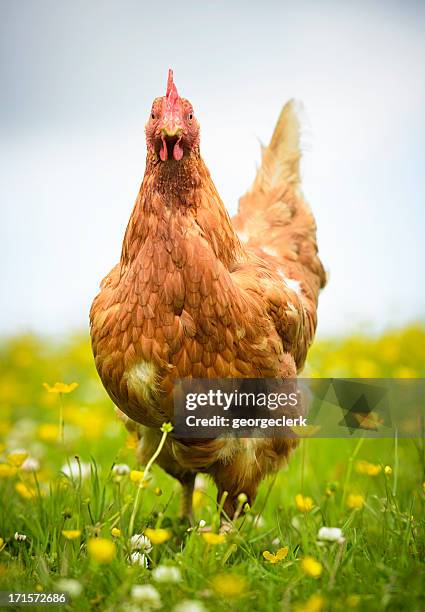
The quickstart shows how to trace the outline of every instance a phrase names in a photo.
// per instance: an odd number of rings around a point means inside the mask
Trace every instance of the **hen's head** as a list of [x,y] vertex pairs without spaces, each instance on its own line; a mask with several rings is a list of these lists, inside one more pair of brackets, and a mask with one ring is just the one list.
[[153,103],[149,119],[145,127],[148,150],[154,151],[162,162],[170,160],[180,161],[186,155],[199,146],[199,124],[194,115],[193,107],[189,101],[179,96],[173,80],[173,72],[170,68],[168,73],[167,90],[165,96],[156,98]]

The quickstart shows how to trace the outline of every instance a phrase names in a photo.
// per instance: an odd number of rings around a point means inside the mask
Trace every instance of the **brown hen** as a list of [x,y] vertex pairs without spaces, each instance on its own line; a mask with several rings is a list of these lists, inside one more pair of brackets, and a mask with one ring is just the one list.
[[[189,101],[179,97],[170,70],[166,95],[154,101],[146,128],[147,156],[144,178],[125,233],[120,261],[102,282],[90,312],[92,345],[98,374],[128,427],[139,432],[139,460],[145,464],[159,443],[161,423],[173,420],[173,385],[178,378],[203,378],[293,378],[302,367],[315,332],[318,293],[325,283],[325,273],[317,253],[315,221],[299,190],[300,128],[293,101],[288,102],[282,111],[269,146],[263,150],[262,163],[251,189],[240,200],[238,213],[231,221],[200,154],[199,143],[199,126]],[[158,459],[159,465],[183,484],[183,512],[190,514],[193,486],[196,472],[209,473],[217,484],[219,498],[228,491],[224,510],[230,518],[234,515],[238,494],[244,492],[252,505],[261,479],[282,466],[296,442],[293,438],[224,439],[184,441],[170,435]]]

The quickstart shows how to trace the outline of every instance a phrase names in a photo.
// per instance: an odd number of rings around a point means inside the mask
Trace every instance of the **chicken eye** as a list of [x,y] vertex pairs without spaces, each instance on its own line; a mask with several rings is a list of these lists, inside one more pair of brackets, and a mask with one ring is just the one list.
[[191,113],[189,113],[188,118],[190,120],[192,120],[193,116],[193,114]]
[[152,111],[151,116],[152,117],[150,118],[155,119],[155,115]]

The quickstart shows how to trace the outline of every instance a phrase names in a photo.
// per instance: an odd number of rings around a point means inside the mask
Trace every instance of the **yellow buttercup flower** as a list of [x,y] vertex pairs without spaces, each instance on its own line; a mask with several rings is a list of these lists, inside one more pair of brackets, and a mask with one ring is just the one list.
[[365,499],[363,495],[359,494],[349,494],[346,503],[348,508],[353,509],[358,509],[362,508],[365,502]]
[[28,452],[24,451],[16,451],[8,454],[7,456],[7,460],[9,464],[13,466],[18,468],[22,466],[22,465],[28,457],[29,456]]
[[358,473],[370,476],[376,476],[382,471],[382,467],[380,465],[376,465],[364,460],[356,461],[356,470]]
[[17,482],[15,485],[15,489],[22,498],[27,499],[34,499],[37,495],[37,494],[36,490],[32,487],[27,486],[27,485],[22,482]]
[[17,472],[17,468],[8,464],[4,463],[0,463],[0,478],[6,478],[14,476]]
[[167,541],[171,538],[172,534],[169,530],[160,528],[156,529],[152,528],[146,528],[144,533],[150,540],[154,544],[161,544]]
[[298,604],[296,607],[296,612],[321,612],[324,608],[325,604],[325,600],[320,594],[316,593],[311,596],[306,602],[302,604]]
[[47,442],[57,442],[59,435],[59,429],[58,425],[50,423],[41,424],[38,428],[38,436],[42,441]]
[[43,387],[50,393],[63,394],[69,394],[79,386],[78,383],[74,382],[70,384],[60,382],[56,382],[52,387],[47,383],[43,383]]
[[111,529],[111,535],[114,537],[120,537],[121,535],[121,530],[118,528],[115,527]]
[[287,546],[282,548],[278,549],[275,554],[272,553],[267,550],[266,549],[263,553],[263,557],[268,561],[273,564],[275,564],[282,560],[286,558],[289,550]]
[[125,444],[126,448],[131,449],[133,449],[137,448],[138,442],[138,436],[136,432],[132,432],[127,436]]
[[116,546],[114,542],[105,538],[92,538],[88,540],[87,547],[88,552],[91,559],[100,564],[107,564],[112,562],[116,555]]
[[195,509],[200,507],[205,504],[206,500],[205,496],[204,491],[203,491],[199,489],[195,489],[193,493],[192,502],[193,508]]
[[240,596],[244,592],[246,588],[246,583],[245,579],[237,575],[229,573],[221,573],[212,578],[212,585],[215,592],[220,595],[224,597],[231,598]]
[[308,497],[309,496],[305,497],[301,494],[297,494],[295,497],[295,503],[299,511],[302,512],[306,513],[311,511],[313,507],[313,502],[312,498]]
[[216,545],[225,542],[226,538],[224,534],[218,534],[210,532],[206,532],[201,534],[206,543],[210,545]]
[[79,530],[62,530],[62,534],[66,539],[71,540],[79,538],[81,535],[81,531]]
[[137,483],[141,483],[139,482],[143,479],[144,473],[143,471],[136,470],[132,470],[130,473],[130,478],[132,482]]
[[301,560],[301,568],[304,573],[309,576],[315,578],[319,578],[322,573],[323,569],[321,563],[312,557],[311,556],[307,556]]

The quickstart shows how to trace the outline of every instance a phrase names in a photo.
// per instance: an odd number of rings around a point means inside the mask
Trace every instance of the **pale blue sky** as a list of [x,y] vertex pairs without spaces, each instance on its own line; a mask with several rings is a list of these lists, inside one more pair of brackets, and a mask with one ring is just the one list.
[[320,300],[319,333],[324,334],[364,329],[377,330],[423,317],[425,310],[425,294],[422,268],[425,262],[424,227],[425,58],[425,4],[417,2],[290,2],[266,0],[259,2],[182,2],[17,0],[0,0],[0,195],[1,303],[0,334],[29,329],[57,333],[87,326],[88,311],[99,282],[119,258],[121,239],[143,175],[145,153],[144,126],[153,97],[164,93],[167,68],[173,66],[178,92],[191,100],[202,126],[202,152],[229,211],[235,212],[238,198],[251,183],[259,157],[258,140],[268,141],[282,104],[291,96],[303,100],[309,120],[303,169],[304,190],[317,219],[320,252],[331,279]]

